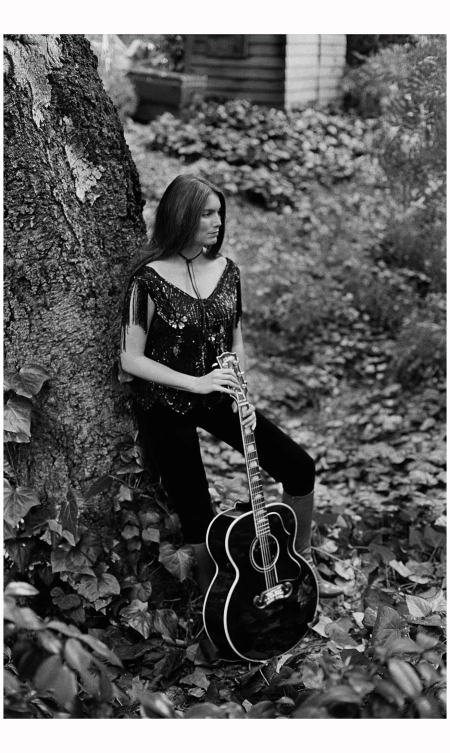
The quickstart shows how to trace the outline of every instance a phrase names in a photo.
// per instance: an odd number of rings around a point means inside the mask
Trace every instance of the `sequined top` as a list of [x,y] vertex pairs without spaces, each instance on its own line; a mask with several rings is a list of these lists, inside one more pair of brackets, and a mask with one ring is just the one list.
[[[238,324],[241,316],[240,274],[237,265],[230,259],[226,257],[226,265],[214,290],[208,297],[198,300],[161,276],[152,267],[144,266],[137,271],[131,281],[125,298],[122,321],[122,344],[123,348],[127,325],[134,324],[141,326],[147,333],[147,337],[144,355],[167,366],[176,371],[198,377],[210,372],[219,354],[232,349],[234,330]],[[170,406],[177,412],[185,413],[201,400],[207,407],[211,407],[227,396],[219,392],[201,395],[133,377],[132,390],[136,403],[143,408],[149,408],[157,401]],[[148,295],[155,305],[155,312],[147,332],[148,310]]]

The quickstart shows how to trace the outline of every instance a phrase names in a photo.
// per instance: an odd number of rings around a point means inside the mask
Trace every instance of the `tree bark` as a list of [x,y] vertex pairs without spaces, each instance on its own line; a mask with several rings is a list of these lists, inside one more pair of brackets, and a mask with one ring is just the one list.
[[5,155],[5,339],[7,367],[19,368],[30,362],[44,366],[52,376],[38,395],[32,417],[32,438],[30,444],[20,445],[18,483],[34,486],[45,497],[58,503],[70,487],[83,490],[100,475],[110,471],[118,436],[131,431],[132,424],[126,401],[111,378],[119,341],[118,321],[125,274],[132,256],[145,237],[140,183],[116,111],[97,73],[97,60],[83,35],[10,35],[5,38],[6,73],[4,91]]

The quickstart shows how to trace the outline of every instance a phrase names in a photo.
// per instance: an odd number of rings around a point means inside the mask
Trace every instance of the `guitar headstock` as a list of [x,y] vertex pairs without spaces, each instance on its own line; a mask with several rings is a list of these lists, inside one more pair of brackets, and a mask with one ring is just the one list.
[[247,385],[243,373],[240,368],[239,360],[235,352],[225,352],[218,356],[217,357],[217,362],[220,368],[232,368],[239,382],[239,389],[230,393],[231,395],[238,405],[247,401]]

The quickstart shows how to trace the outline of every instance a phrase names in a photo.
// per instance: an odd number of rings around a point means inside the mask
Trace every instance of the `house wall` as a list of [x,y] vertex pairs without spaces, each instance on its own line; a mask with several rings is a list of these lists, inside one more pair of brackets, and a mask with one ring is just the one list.
[[284,107],[285,55],[285,35],[255,35],[188,35],[185,62],[185,73],[208,75],[207,94],[221,95],[229,98],[238,98],[247,99],[257,104]]
[[307,34],[303,35],[286,35],[285,107],[289,107],[298,104],[306,104],[310,103],[325,104],[334,99],[338,96],[340,82],[345,65],[346,45],[346,35],[335,34],[327,35]]

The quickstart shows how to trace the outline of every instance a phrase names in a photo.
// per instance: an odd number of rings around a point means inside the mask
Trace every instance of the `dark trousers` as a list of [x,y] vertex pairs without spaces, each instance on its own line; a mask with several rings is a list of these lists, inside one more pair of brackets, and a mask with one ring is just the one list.
[[[136,412],[141,440],[147,455],[153,464],[156,462],[163,486],[180,518],[183,536],[187,543],[204,543],[208,526],[214,516],[211,505],[207,479],[201,456],[197,427],[201,427],[243,454],[242,438],[238,414],[232,411],[232,398],[223,400],[211,410],[199,405],[183,415],[158,402],[148,410],[137,408]],[[261,413],[257,409],[256,418],[255,438],[260,465],[275,481],[281,482],[285,491],[292,496],[301,496],[310,493],[314,487],[315,463],[308,453]]]

